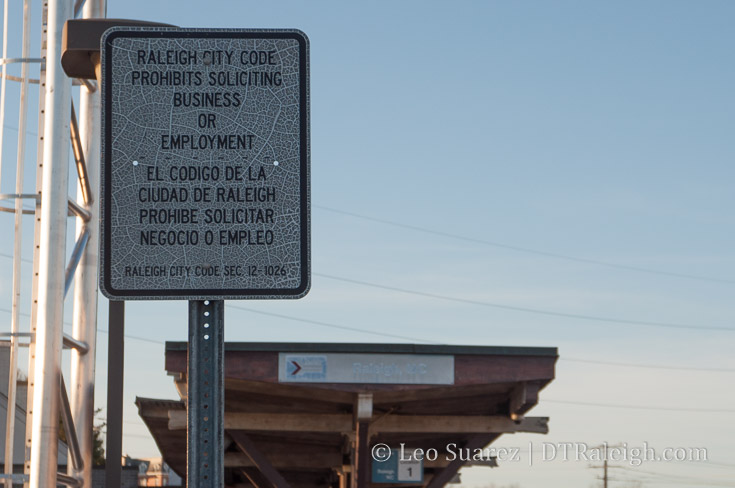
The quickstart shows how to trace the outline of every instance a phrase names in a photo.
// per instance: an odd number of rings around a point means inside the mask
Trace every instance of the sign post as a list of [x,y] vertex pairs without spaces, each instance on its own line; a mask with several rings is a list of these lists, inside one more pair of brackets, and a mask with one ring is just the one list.
[[220,300],[189,301],[189,330],[187,414],[188,435],[187,440],[187,487],[223,487],[224,463],[223,459],[224,431],[224,301]]
[[102,133],[100,289],[110,300],[189,299],[188,416],[188,487],[223,487],[224,391],[224,299],[302,298],[310,287],[309,90],[308,39],[297,30],[235,30],[117,27],[107,30],[101,40],[102,98],[103,102]]

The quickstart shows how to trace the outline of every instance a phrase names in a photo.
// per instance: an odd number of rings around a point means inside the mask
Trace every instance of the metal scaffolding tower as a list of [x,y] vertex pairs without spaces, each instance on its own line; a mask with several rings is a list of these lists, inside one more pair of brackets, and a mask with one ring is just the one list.
[[[93,445],[93,414],[97,300],[98,211],[94,199],[99,187],[100,141],[100,95],[94,82],[74,82],[65,75],[60,63],[63,26],[66,21],[81,14],[85,18],[105,17],[105,0],[46,0],[42,3],[40,56],[30,58],[31,0],[23,0],[21,51],[20,57],[9,57],[9,0],[5,0],[3,14],[2,77],[0,81],[0,148],[9,147],[4,132],[6,115],[7,81],[19,82],[18,118],[15,193],[0,195],[0,211],[14,213],[11,322],[9,332],[1,334],[10,348],[4,466],[2,477],[7,487],[20,483],[33,488],[52,487],[58,484],[90,488]],[[22,460],[13,459],[15,433],[18,349],[21,345],[29,347],[24,474],[13,474],[13,466]],[[39,84],[38,130],[35,193],[24,193],[25,150],[27,129],[28,90],[31,83]],[[34,215],[33,271],[31,277],[30,321],[27,332],[21,331],[22,284],[21,261],[24,214]],[[67,473],[58,472],[58,445],[60,421],[64,428],[69,451]],[[63,334],[64,298],[74,283],[72,335]],[[70,139],[79,180],[76,199],[70,199],[68,195]],[[66,238],[70,216],[75,220],[76,243],[66,264]],[[62,372],[62,346],[72,349],[69,381],[65,383]],[[78,125],[72,101],[72,84],[80,86],[80,108]],[[21,63],[20,77],[9,75],[7,66],[14,63]],[[38,79],[30,79],[29,67],[40,66]],[[24,209],[22,203],[26,198],[34,202],[34,209]]]

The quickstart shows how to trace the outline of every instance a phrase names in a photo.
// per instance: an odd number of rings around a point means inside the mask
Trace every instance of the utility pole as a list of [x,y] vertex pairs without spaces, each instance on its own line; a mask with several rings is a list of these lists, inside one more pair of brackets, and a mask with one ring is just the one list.
[[603,488],[608,488],[608,459],[609,449],[614,448],[624,448],[624,445],[609,445],[604,443],[590,449],[599,449],[602,454],[600,457],[603,462],[602,466],[596,465],[598,466],[588,466],[593,469],[598,469],[602,467],[603,471],[603,475],[602,478],[596,478],[603,480]]

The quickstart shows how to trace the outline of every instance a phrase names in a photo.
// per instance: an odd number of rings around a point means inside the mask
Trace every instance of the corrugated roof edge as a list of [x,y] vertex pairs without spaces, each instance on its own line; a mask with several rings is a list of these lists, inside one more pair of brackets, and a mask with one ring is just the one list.
[[[441,345],[414,344],[348,343],[290,343],[256,342],[249,343],[241,342],[227,342],[225,346],[225,351],[274,352],[303,353],[384,353],[407,354],[472,355],[523,356],[533,356],[558,357],[558,349],[554,347],[485,346]],[[187,351],[187,342],[172,341],[166,341],[166,351]]]

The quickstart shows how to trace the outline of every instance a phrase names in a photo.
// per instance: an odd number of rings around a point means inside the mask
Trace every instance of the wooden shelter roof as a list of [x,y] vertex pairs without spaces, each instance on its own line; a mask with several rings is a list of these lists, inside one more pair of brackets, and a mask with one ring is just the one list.
[[[306,488],[331,486],[344,488],[355,472],[360,486],[389,486],[371,484],[367,456],[371,446],[381,443],[397,448],[401,443],[411,448],[434,449],[443,454],[449,444],[467,448],[483,448],[505,433],[524,432],[547,433],[547,418],[530,418],[525,415],[538,401],[538,394],[554,377],[557,349],[551,348],[415,345],[411,344],[259,343],[226,343],[225,349],[225,465],[227,487],[266,486],[282,484]],[[279,357],[282,364],[284,354],[349,354],[358,358],[376,354],[409,355],[419,360],[429,356],[452,356],[454,378],[451,384],[337,383],[298,383],[279,381]],[[181,400],[136,399],[139,412],[155,439],[166,462],[182,477],[186,474],[186,397],[187,343],[170,341],[166,346],[166,371],[174,377]],[[444,486],[464,464],[441,456],[435,461],[425,461],[422,486],[433,488]],[[360,401],[369,403],[368,417],[358,411]]]

